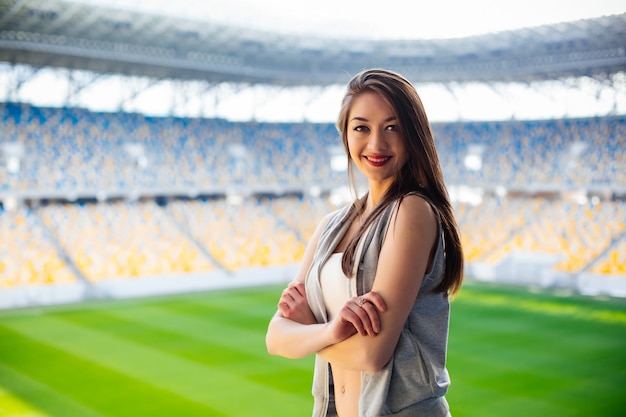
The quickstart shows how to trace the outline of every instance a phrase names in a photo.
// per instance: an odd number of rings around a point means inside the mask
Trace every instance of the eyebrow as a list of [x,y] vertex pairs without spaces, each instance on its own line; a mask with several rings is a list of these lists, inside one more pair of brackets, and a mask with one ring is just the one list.
[[[352,118],[351,117],[350,121],[361,121],[366,122],[370,121],[367,118],[363,117],[356,116]],[[397,118],[396,116],[392,116],[382,121],[384,122],[388,122],[392,121],[397,120]]]

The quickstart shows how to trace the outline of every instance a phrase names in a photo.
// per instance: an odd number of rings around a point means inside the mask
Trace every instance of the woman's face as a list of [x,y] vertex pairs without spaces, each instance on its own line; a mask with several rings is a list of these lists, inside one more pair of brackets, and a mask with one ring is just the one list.
[[370,184],[375,183],[386,188],[390,185],[408,159],[406,148],[398,126],[399,121],[392,107],[378,94],[371,92],[365,92],[353,98],[348,117],[347,130],[347,140],[350,156],[359,170],[369,179]]

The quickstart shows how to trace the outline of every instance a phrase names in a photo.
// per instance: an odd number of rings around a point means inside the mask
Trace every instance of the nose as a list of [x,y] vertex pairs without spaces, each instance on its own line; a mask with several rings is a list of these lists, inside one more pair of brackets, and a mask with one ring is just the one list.
[[381,129],[372,129],[369,139],[367,147],[371,150],[384,150],[386,147],[386,143],[384,135],[384,131]]

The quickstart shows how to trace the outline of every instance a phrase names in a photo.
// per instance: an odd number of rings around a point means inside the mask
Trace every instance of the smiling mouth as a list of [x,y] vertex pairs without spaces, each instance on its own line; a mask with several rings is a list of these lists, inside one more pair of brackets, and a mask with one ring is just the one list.
[[381,166],[391,159],[391,157],[389,156],[365,156],[366,161],[368,161],[371,165],[376,166]]

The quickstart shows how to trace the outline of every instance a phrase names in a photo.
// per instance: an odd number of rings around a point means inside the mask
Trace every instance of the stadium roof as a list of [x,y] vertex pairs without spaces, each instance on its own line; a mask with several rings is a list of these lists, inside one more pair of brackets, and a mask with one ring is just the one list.
[[365,68],[378,66],[397,70],[415,82],[510,81],[529,81],[577,76],[603,77],[626,70],[626,13],[454,39],[385,40],[354,39],[280,33],[229,25],[59,0],[0,0],[0,61],[37,67],[58,67],[169,79],[205,80],[211,82],[237,82],[282,85],[322,85],[343,84],[353,74]]

